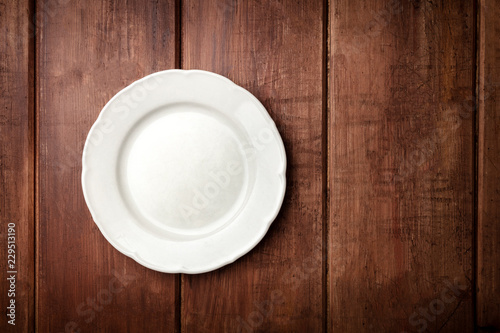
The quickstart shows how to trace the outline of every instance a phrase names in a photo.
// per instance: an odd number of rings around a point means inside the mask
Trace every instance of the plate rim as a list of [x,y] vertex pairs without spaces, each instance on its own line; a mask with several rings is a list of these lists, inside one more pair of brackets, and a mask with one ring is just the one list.
[[[282,208],[286,192],[287,182],[286,183],[287,160],[286,152],[283,140],[276,124],[267,110],[259,100],[253,94],[230,79],[219,74],[205,70],[195,69],[169,69],[152,73],[134,81],[120,90],[104,105],[90,129],[85,140],[82,156],[81,180],[82,190],[85,202],[93,220],[100,232],[104,237],[116,250],[145,267],[159,272],[177,274],[177,273],[190,274],[199,274],[216,270],[232,263],[244,256],[258,245],[268,232],[270,227],[277,217]],[[143,259],[134,251],[129,251],[115,241],[104,229],[105,222],[103,223],[90,203],[89,195],[85,181],[89,173],[89,167],[86,166],[85,159],[89,152],[90,139],[99,124],[102,123],[104,111],[110,108],[113,102],[129,90],[131,90],[138,84],[155,76],[167,75],[171,73],[176,74],[187,75],[196,73],[213,77],[228,83],[234,88],[239,90],[252,100],[253,104],[260,109],[266,117],[269,124],[277,133],[276,137],[282,160],[283,168],[276,173],[282,181],[280,191],[281,195],[268,219],[261,219],[262,226],[259,230],[259,234],[255,237],[253,242],[248,241],[247,246],[242,246],[240,250],[231,252],[225,256],[221,256],[221,260],[216,262],[214,261],[205,268],[200,268],[183,266],[177,269],[171,269],[167,267],[160,266]]]

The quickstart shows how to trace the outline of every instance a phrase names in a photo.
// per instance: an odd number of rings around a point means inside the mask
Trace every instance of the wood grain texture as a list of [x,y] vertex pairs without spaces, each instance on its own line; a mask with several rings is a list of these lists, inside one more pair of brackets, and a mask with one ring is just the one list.
[[165,332],[175,330],[176,276],[156,272],[143,267],[114,249],[102,235],[93,221],[84,201],[81,186],[81,159],[83,147],[88,131],[106,102],[122,88],[150,73],[175,67],[175,6],[173,1],[56,1],[38,1],[37,12],[40,28],[37,37],[37,54],[39,158],[38,282],[37,327],[40,332]]
[[[16,327],[9,326],[4,315],[0,320],[0,332],[35,332],[379,332],[468,332],[475,330],[487,332],[500,330],[500,225],[500,159],[500,108],[497,101],[500,88],[500,4],[493,0],[479,0],[477,13],[473,1],[373,0],[290,1],[286,0],[144,0],[40,0],[7,1],[0,0],[0,252],[0,279],[6,281],[7,223],[16,222]],[[284,140],[288,158],[287,193],[281,212],[261,244],[244,257],[217,271],[199,275],[171,275],[150,271],[115,250],[103,237],[89,214],[81,190],[81,153],[88,132],[104,104],[122,88],[149,73],[181,66],[186,69],[206,69],[228,77],[254,94],[270,112]],[[0,303],[5,314],[8,283],[0,283]],[[478,26],[477,63],[475,56],[476,22]]]
[[322,1],[218,1],[214,0],[204,1],[186,0],[182,7],[182,68],[209,70],[226,76],[252,93],[262,102],[276,123],[285,144],[288,162],[286,197],[281,212],[260,244],[251,252],[234,263],[211,273],[193,276],[183,275],[182,292],[181,328],[183,332],[236,332],[240,331],[283,332],[317,332],[323,329],[322,273],[322,167],[322,44],[323,14]]
[[473,240],[474,142],[474,70],[474,10],[472,1],[398,1],[392,0],[362,1],[332,0],[330,9],[331,39],[329,142],[330,159],[329,170],[330,225],[329,234],[329,329],[334,332],[416,332],[426,330],[434,332],[470,332],[473,328],[473,308],[471,292]]
[[480,327],[493,327],[500,331],[500,256],[499,252],[500,240],[500,111],[500,5],[499,1],[481,0],[479,11],[480,17],[479,38],[478,81],[479,87],[478,106],[478,217],[477,308],[477,322]]
[[[0,251],[1,255],[0,268],[0,304],[2,311],[0,322],[0,332],[34,332],[34,327],[34,206],[33,192],[34,186],[34,150],[33,75],[32,66],[33,44],[32,31],[29,20],[32,9],[30,1],[0,1],[0,165]],[[8,262],[13,257],[8,257],[8,230],[11,223],[15,224],[15,247],[10,246],[15,252],[15,267],[9,267]],[[11,299],[15,300],[15,327],[7,323],[7,309]],[[8,294],[11,289],[6,277],[12,276],[7,271],[16,271],[15,296]]]

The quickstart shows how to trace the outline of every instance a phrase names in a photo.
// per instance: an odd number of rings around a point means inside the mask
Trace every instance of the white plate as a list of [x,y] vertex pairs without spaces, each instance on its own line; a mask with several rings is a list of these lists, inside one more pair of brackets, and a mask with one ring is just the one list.
[[232,262],[251,250],[263,237],[280,209],[285,193],[286,158],[283,143],[274,123],[263,106],[251,93],[220,75],[200,70],[170,70],[156,73],[135,82],[118,93],[106,104],[89,133],[84,147],[82,165],[82,186],[85,199],[95,222],[105,237],[116,249],[145,266],[161,272],[199,273],[213,270]]

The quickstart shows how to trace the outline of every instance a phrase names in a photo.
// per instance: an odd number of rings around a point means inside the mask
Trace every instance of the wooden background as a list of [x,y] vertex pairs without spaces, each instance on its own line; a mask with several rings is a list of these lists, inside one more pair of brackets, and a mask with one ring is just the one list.
[[[499,1],[341,0],[176,0],[152,1],[0,0],[0,205],[2,221],[0,228],[0,299],[3,314],[7,305],[7,223],[16,222],[17,262],[16,327],[7,324],[5,315],[0,318],[0,332],[345,332],[491,332],[500,331],[500,105],[500,5]],[[162,274],[145,268],[116,251],[97,230],[84,201],[81,188],[81,154],[87,133],[105,103],[122,88],[148,74],[170,68],[203,69],[222,74],[252,92],[270,112],[283,138],[288,156],[287,193],[281,212],[263,241],[253,251],[229,266],[202,275]]]

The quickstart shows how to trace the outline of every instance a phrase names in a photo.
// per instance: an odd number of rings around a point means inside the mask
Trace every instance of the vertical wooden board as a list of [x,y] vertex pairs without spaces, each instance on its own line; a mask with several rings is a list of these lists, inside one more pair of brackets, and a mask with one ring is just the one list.
[[499,1],[481,0],[479,11],[480,16],[479,39],[479,69],[478,81],[479,85],[478,136],[478,224],[477,303],[478,327],[493,327],[500,331],[500,227],[499,223],[500,217],[500,135],[500,29],[500,5]]
[[37,16],[40,28],[37,37],[38,122],[39,148],[39,183],[38,282],[37,323],[39,332],[71,332],[75,331],[124,332],[169,332],[175,329],[175,312],[176,276],[155,272],[143,267],[114,249],[104,238],[93,221],[83,198],[81,186],[81,154],[88,131],[106,102],[120,90],[137,79],[156,71],[175,67],[175,1],[52,1],[48,0],[37,3]]
[[[0,1],[0,169],[0,214],[1,218],[0,235],[0,251],[1,255],[0,268],[0,304],[2,311],[0,322],[0,332],[34,332],[34,213],[33,202],[34,180],[33,165],[34,161],[33,120],[33,73],[31,67],[33,60],[33,39],[29,21],[32,7],[30,1]],[[15,318],[7,317],[6,314],[11,314],[11,300],[15,301]],[[15,327],[7,322],[14,319]]]
[[182,3],[182,66],[186,69],[204,69],[224,75],[253,93],[265,106],[276,123],[285,143],[288,161],[286,197],[280,213],[265,237],[255,249],[236,262],[214,272],[192,276],[184,275],[182,281],[182,316],[181,327],[183,332],[231,332],[240,331],[285,332],[319,332],[323,328],[322,271],[322,75],[323,14],[322,1],[277,1],[273,0],[255,1],[199,1],[189,0]]
[[415,332],[419,331],[464,332],[473,330],[473,309],[471,287],[472,272],[474,164],[474,109],[475,89],[474,6],[472,1],[400,1],[392,0],[362,1],[332,0],[330,5],[331,47],[330,55],[329,178],[330,207],[329,240],[329,329],[334,332]]

